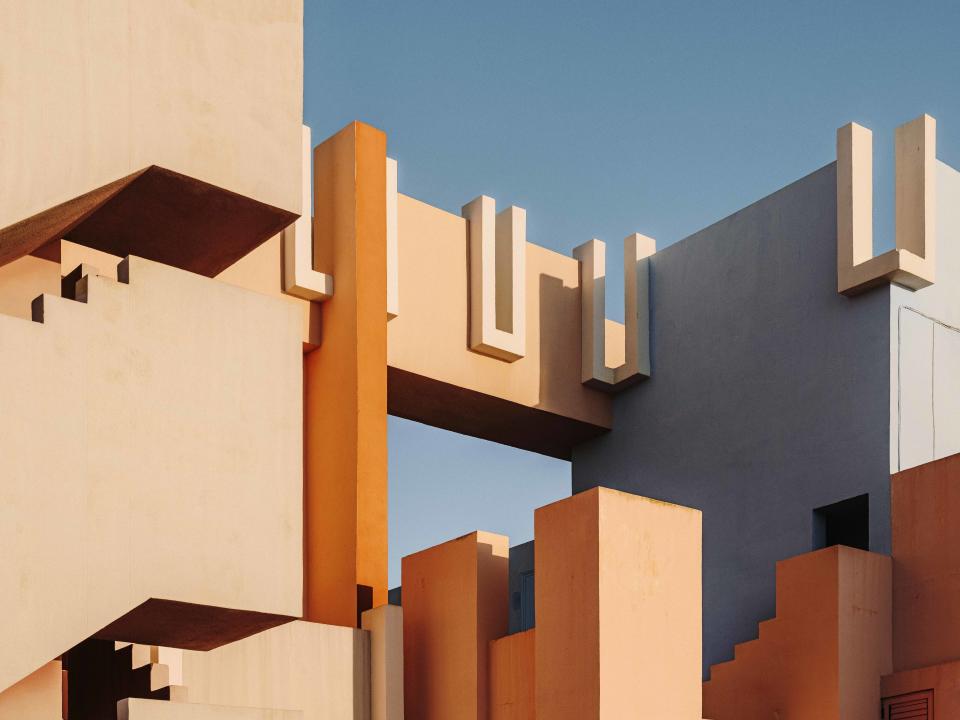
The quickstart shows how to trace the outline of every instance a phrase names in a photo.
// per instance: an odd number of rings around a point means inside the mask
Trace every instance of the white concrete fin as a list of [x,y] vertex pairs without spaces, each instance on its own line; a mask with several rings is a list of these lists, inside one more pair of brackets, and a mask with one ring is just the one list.
[[321,302],[332,297],[334,289],[333,276],[315,270],[313,264],[311,154],[311,132],[309,127],[303,125],[302,134],[302,187],[301,214],[294,224],[284,229],[282,233],[283,279],[284,292],[306,300]]
[[625,303],[624,324],[624,363],[616,368],[608,366],[606,354],[605,279],[605,242],[593,239],[575,248],[573,254],[580,264],[581,314],[581,381],[588,386],[608,390],[617,390],[650,375],[649,298],[649,258],[657,251],[654,239],[635,233],[624,239],[624,299]]
[[471,350],[512,363],[525,355],[526,313],[526,211],[513,205],[496,215],[495,200],[487,196],[481,196],[462,207],[462,216],[467,220],[469,245],[469,346]]
[[386,211],[387,229],[386,233],[387,271],[387,317],[388,321],[398,316],[399,312],[399,250],[398,245],[399,239],[398,216],[398,165],[396,160],[388,157],[386,161],[387,166],[386,175]]
[[873,253],[873,186],[872,131],[853,122],[837,130],[837,271],[838,293],[853,295],[885,282],[894,282],[912,290],[922,289],[935,281],[936,143],[936,120],[927,114],[897,128],[895,132],[895,248],[875,257]]

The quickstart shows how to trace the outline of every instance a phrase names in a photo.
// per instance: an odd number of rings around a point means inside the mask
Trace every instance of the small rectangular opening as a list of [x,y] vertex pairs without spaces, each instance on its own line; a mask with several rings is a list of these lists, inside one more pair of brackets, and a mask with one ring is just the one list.
[[843,545],[869,551],[869,494],[864,494],[818,508],[813,511],[813,549],[817,550],[835,545]]

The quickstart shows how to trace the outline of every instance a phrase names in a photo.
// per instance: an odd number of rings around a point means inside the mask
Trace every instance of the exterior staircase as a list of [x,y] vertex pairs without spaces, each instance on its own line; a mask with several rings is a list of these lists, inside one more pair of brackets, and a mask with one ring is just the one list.
[[[79,644],[64,655],[66,698],[64,709],[64,720],[115,720],[118,702],[130,698],[184,702],[187,698],[186,687],[171,683],[171,665],[159,662],[161,648],[151,646],[91,639]],[[179,667],[174,670],[179,676]]]
[[880,703],[880,677],[891,670],[891,566],[889,557],[843,546],[834,546],[777,563],[777,617],[760,623],[758,638],[736,645],[733,660],[712,666],[709,680],[703,684],[703,715],[714,720],[769,720],[773,718],[816,718],[820,720],[875,720]]

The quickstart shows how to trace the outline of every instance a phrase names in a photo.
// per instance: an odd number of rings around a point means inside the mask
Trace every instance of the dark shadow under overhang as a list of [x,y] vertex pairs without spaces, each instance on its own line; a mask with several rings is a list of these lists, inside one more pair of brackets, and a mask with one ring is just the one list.
[[453,385],[394,367],[388,367],[388,414],[428,425],[565,460],[570,460],[574,446],[607,432],[611,429]]
[[64,239],[121,257],[134,255],[210,277],[218,274],[294,221],[296,214],[158,166],[151,166],[0,230],[0,266],[30,254],[59,262],[59,240]]

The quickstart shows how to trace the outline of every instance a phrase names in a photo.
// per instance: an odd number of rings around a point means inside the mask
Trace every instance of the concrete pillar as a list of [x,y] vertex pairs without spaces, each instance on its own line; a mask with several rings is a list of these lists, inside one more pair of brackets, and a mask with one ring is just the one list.
[[489,686],[490,690],[489,713],[490,720],[535,720],[535,628],[527,631],[500,638],[490,643],[490,673]]
[[361,611],[387,603],[387,498],[386,269],[386,137],[380,130],[354,122],[314,149],[314,261],[317,270],[334,276],[334,295],[322,305],[322,345],[304,359],[305,505],[305,618],[312,621],[358,627]]
[[488,654],[490,642],[506,634],[508,625],[508,537],[484,532],[475,532],[404,558],[402,564],[403,590],[404,693],[407,720],[487,720],[489,696],[488,681]]
[[604,488],[596,488],[538,509],[535,514],[536,560],[536,631],[535,635],[536,717],[540,720],[620,720],[627,717],[671,718],[677,720],[701,719],[701,512]]
[[370,650],[371,720],[404,720],[403,626],[403,611],[401,607],[392,605],[383,605],[362,613],[362,628],[370,632]]

